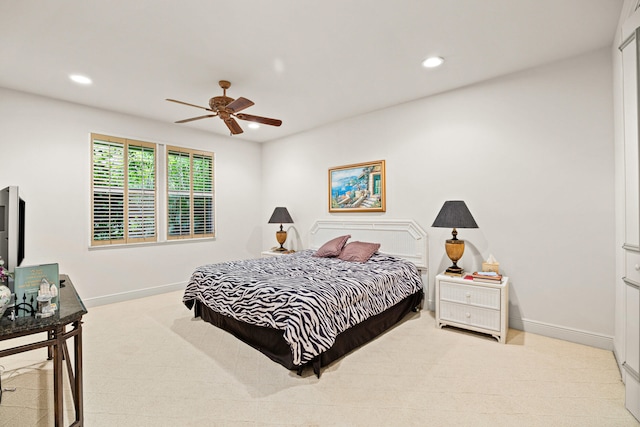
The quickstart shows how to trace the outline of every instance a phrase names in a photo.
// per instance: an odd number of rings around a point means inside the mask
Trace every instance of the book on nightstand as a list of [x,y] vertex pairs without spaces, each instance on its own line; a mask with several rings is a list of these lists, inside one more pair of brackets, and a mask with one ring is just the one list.
[[496,273],[490,272],[484,272],[480,273],[475,271],[474,273],[465,277],[465,278],[470,279],[476,282],[483,283],[495,283],[499,284],[502,280],[502,275]]
[[452,277],[461,277],[463,276],[463,272],[459,273],[447,271],[446,271],[442,274]]

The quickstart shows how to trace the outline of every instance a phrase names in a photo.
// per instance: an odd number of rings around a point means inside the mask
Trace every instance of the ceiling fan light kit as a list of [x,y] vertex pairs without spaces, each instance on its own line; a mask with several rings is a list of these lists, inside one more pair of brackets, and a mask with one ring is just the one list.
[[209,101],[209,108],[196,105],[173,99],[165,99],[168,101],[190,106],[206,110],[213,113],[177,121],[174,123],[184,123],[211,117],[220,117],[228,128],[232,136],[244,132],[235,118],[242,120],[273,126],[279,126],[283,123],[281,120],[241,113],[239,112],[255,104],[251,101],[243,97],[236,99],[231,98],[226,95],[226,91],[231,85],[230,81],[220,80],[219,84],[223,91],[223,95],[212,97]]

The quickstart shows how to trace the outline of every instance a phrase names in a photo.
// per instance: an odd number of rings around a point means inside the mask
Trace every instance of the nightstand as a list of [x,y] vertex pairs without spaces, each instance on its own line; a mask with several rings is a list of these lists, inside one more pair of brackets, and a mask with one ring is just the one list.
[[492,335],[501,343],[505,343],[508,330],[508,297],[509,277],[503,277],[501,283],[482,283],[471,280],[439,274],[436,278],[435,290],[436,326],[440,328],[447,325]]

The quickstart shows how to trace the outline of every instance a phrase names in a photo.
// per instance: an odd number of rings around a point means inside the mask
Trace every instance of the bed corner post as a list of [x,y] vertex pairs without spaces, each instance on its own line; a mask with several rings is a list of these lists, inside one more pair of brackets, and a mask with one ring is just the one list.
[[319,380],[321,373],[321,355],[319,355],[314,358],[312,363],[313,367],[313,371],[314,373],[317,377]]
[[194,318],[197,318],[201,316],[200,309],[200,303],[201,302],[197,301],[196,302],[194,305],[193,312],[194,310]]

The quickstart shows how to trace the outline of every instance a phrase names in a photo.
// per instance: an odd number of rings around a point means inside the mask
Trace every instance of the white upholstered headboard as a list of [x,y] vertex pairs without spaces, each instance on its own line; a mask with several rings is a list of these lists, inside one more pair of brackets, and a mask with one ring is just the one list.
[[428,267],[428,244],[426,232],[415,222],[411,220],[377,219],[327,219],[316,221],[311,228],[309,238],[310,249],[317,249],[330,239],[347,234],[351,234],[351,241],[360,241],[381,243],[380,252],[406,259],[412,262],[425,273]]

